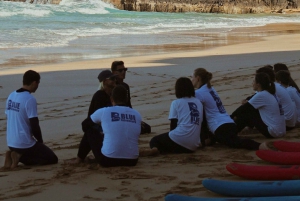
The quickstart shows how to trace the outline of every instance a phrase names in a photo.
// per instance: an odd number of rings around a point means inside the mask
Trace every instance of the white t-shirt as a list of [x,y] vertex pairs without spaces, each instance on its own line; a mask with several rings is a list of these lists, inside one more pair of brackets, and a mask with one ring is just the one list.
[[32,118],[37,117],[37,106],[36,99],[27,91],[22,92],[18,92],[14,91],[9,96],[6,102],[6,106],[5,113],[7,116],[7,146],[15,148],[29,148],[33,146],[37,142],[32,136],[31,128],[29,119]]
[[299,124],[300,120],[300,95],[296,88],[295,88],[291,86],[289,86],[288,88],[287,86],[287,91],[288,91],[290,96],[292,100],[295,104],[297,112],[297,121]]
[[294,127],[296,123],[297,115],[296,109],[290,96],[286,88],[282,86],[278,83],[275,83],[276,93],[276,97],[277,95],[280,104],[281,104],[286,122],[286,126],[290,127]]
[[281,137],[285,135],[286,131],[286,126],[283,111],[280,111],[280,106],[275,95],[270,94],[269,92],[264,90],[264,91],[257,92],[248,102],[256,109],[258,109],[263,122],[267,125],[269,133],[274,137]]
[[104,135],[103,145],[101,151],[104,156],[111,158],[136,159],[139,155],[138,141],[141,130],[141,115],[135,110],[131,108],[123,106],[113,106],[99,109],[93,113],[90,117],[94,123],[101,123]]
[[178,119],[177,126],[175,129],[169,132],[169,137],[176,143],[194,152],[200,144],[200,137],[201,125],[203,118],[203,107],[201,103],[196,98],[192,97],[190,98],[180,98],[173,101],[170,108],[169,119]]
[[213,87],[209,88],[208,88],[206,84],[200,88],[195,91],[196,97],[203,105],[209,129],[213,134],[217,128],[222,125],[226,123],[235,123],[227,113],[222,103],[222,102],[217,93]]

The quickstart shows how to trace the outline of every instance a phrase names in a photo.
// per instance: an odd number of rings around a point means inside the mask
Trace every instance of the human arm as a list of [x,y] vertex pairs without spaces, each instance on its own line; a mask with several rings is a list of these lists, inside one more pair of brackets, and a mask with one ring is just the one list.
[[43,140],[41,130],[39,125],[39,121],[38,117],[34,117],[29,119],[30,123],[31,129],[32,134],[37,141],[41,143],[43,143]]
[[170,131],[174,130],[177,126],[178,120],[179,119],[170,119]]

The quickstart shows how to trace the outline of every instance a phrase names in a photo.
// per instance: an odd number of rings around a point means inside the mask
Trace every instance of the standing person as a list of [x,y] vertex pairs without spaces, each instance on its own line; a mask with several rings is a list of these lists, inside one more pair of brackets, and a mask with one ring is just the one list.
[[145,150],[143,155],[154,155],[160,153],[191,153],[197,150],[200,145],[200,134],[201,126],[203,115],[203,107],[199,100],[195,99],[195,92],[191,80],[185,77],[181,77],[176,81],[175,88],[175,92],[177,99],[172,102],[171,104],[169,116],[170,124],[170,132],[169,132],[153,137],[150,142],[150,150]]
[[114,75],[111,71],[107,70],[102,70],[98,76],[99,84],[100,82],[99,89],[93,96],[90,104],[88,113],[88,117],[92,114],[98,109],[105,107],[113,106],[112,105],[110,98],[110,97],[112,90],[116,85],[116,79],[117,75]]
[[270,79],[268,74],[264,73],[257,73],[253,82],[253,90],[258,92],[245,104],[241,106],[231,115],[237,125],[238,131],[239,132],[247,126],[256,127],[258,131],[268,138],[276,138],[284,136],[286,132],[284,115],[281,107],[278,101],[278,99],[275,93],[275,86],[274,82]]
[[297,125],[299,125],[300,123],[300,94],[297,89],[292,86],[289,86],[291,79],[292,79],[290,75],[289,71],[285,70],[280,70],[275,74],[276,80],[280,85],[286,88],[293,102],[294,103],[297,110]]
[[[119,85],[123,86],[127,91],[127,101],[126,106],[132,108],[131,101],[130,88],[128,84],[124,82],[124,80],[126,76],[126,72],[128,69],[127,67],[126,69],[123,61],[114,61],[113,63],[112,61],[111,69],[112,73],[116,75],[116,84]],[[142,122],[141,125],[141,134],[147,133],[151,133],[151,126],[144,122]]]
[[[243,148],[251,150],[259,150],[260,143],[254,141],[249,139],[242,139],[237,136],[238,132],[238,129],[235,123],[227,113],[223,105],[221,100],[216,91],[211,84],[212,74],[203,68],[197,68],[194,72],[192,77],[192,81],[194,88],[196,88],[195,94],[197,99],[203,104],[204,112],[205,117],[202,126],[203,128],[201,132],[203,135],[208,132],[213,133],[212,137],[211,135],[212,140],[228,146],[232,148]],[[203,129],[207,127],[209,131]]]
[[37,90],[40,82],[40,74],[32,70],[28,70],[23,76],[23,87],[11,93],[6,102],[6,108],[5,113],[7,117],[7,144],[10,150],[6,152],[4,168],[9,169],[13,169],[17,167],[19,162],[20,162],[26,165],[40,165],[55,164],[58,162],[58,158],[51,149],[44,145],[38,117],[37,112],[37,103],[35,97],[30,94],[33,93]]
[[[126,106],[127,100],[127,90],[122,86],[117,86],[113,89],[111,99],[113,106],[99,109],[92,114],[92,115],[82,122],[82,127],[87,139],[88,143],[79,147],[78,156],[78,163],[82,162],[89,152],[91,149],[97,161],[100,165],[105,167],[122,166],[135,166],[138,161],[139,152],[138,145],[138,140],[140,132],[141,115],[135,110]],[[104,136],[101,136],[95,126],[95,125],[100,124],[102,125]]]

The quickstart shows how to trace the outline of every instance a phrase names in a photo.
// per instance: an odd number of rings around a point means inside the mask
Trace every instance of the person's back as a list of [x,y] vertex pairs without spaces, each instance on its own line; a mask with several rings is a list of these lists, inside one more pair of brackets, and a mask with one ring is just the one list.
[[119,158],[134,159],[138,158],[139,153],[138,144],[138,139],[140,134],[141,126],[141,115],[135,110],[125,106],[112,106],[114,107],[109,107],[98,110],[91,116],[92,120],[97,119],[94,117],[100,117],[104,135],[103,145],[101,150],[103,155],[107,157],[114,158]]
[[250,104],[256,109],[258,109],[260,114],[263,121],[268,127],[269,133],[274,137],[282,137],[285,133],[285,127],[283,113],[284,112],[280,111],[280,107],[278,102],[276,99],[275,95],[270,94],[268,91],[264,90],[263,91],[257,92],[255,96],[252,97],[249,101]]
[[289,94],[291,97],[295,105],[297,112],[297,122],[299,125],[300,121],[300,94],[297,90],[297,89],[291,86],[290,86],[286,88],[288,89],[286,90],[290,93]]
[[279,83],[275,83],[276,92],[275,93],[278,98],[279,103],[281,104],[286,122],[286,126],[289,127],[294,127],[296,122],[296,109],[290,96],[289,95],[289,94],[285,87],[281,86]]
[[31,95],[29,91],[13,91],[9,96],[7,100],[7,107],[5,112],[7,116],[7,144],[9,147],[22,148],[27,148],[33,146],[36,142],[31,135],[31,131],[29,119],[37,116],[36,99]]
[[172,140],[178,144],[191,150],[196,150],[200,143],[200,134],[203,112],[203,107],[199,100],[194,97],[184,97],[173,101],[171,105],[169,119],[174,119],[174,118],[178,119],[177,126],[175,129],[170,131],[169,135]]
[[209,88],[208,89],[207,84],[206,84],[201,87],[195,91],[196,98],[199,99],[202,104],[205,112],[205,115],[210,131],[214,133],[217,128],[221,125],[227,123],[234,123],[234,122],[227,113],[217,93],[213,87]]

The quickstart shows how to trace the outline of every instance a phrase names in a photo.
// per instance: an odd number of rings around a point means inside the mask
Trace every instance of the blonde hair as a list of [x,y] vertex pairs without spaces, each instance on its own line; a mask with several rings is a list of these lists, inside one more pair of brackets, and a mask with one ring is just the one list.
[[194,76],[199,76],[201,78],[202,84],[207,84],[207,87],[210,88],[211,88],[211,84],[210,81],[212,78],[212,73],[208,72],[206,69],[202,68],[198,68],[194,70]]
[[103,81],[101,82],[100,83],[98,89],[99,90],[104,90],[104,85]]

